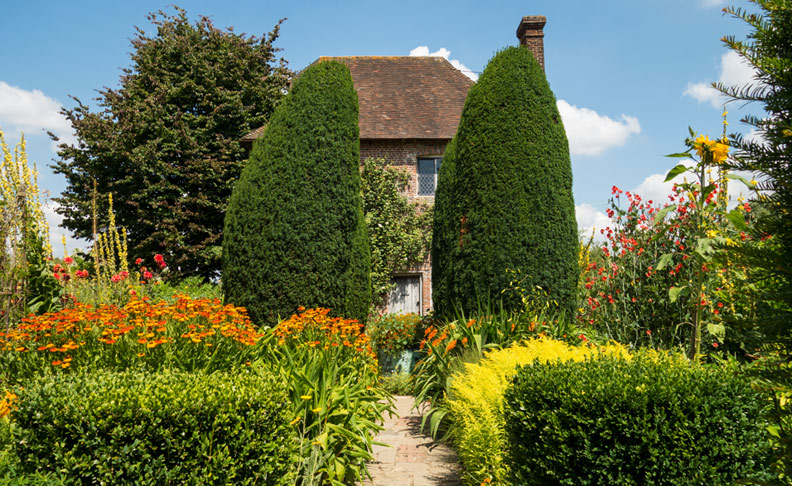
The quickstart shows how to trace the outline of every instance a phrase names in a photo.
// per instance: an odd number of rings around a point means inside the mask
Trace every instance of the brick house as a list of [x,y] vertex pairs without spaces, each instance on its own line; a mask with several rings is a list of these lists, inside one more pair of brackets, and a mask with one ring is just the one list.
[[[405,170],[410,176],[406,197],[411,201],[433,202],[438,172],[446,146],[456,133],[468,89],[475,83],[451,65],[446,59],[437,57],[383,56],[355,56],[351,57],[320,57],[316,62],[334,60],[346,64],[350,70],[359,101],[360,150],[361,162],[369,158],[385,158],[391,165]],[[421,265],[394,273],[393,280],[396,285],[389,297],[388,312],[424,314],[432,309],[431,290],[431,263],[429,257]],[[520,43],[532,50],[544,69],[543,38],[544,16],[532,16],[522,18],[517,33]],[[264,126],[244,136],[241,142],[248,147],[264,132]]]

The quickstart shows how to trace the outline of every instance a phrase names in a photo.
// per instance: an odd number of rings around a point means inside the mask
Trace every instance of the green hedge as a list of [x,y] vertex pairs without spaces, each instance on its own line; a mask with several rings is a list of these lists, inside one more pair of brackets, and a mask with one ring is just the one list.
[[255,323],[273,325],[295,313],[300,306],[330,308],[335,315],[366,321],[371,300],[370,277],[370,254],[360,191],[358,100],[348,68],[343,63],[329,61],[316,63],[306,68],[295,81],[291,93],[278,105],[264,134],[255,144],[248,163],[235,187],[226,213],[223,246],[223,291],[226,302],[245,307]]
[[520,309],[525,305],[517,292],[502,293],[516,277],[507,271],[519,271],[523,277],[522,287],[533,291],[537,285],[565,311],[572,315],[576,302],[578,235],[572,191],[572,175],[567,138],[553,95],[543,71],[529,50],[523,47],[511,47],[498,52],[488,64],[477,83],[469,89],[457,133],[445,152],[437,185],[432,243],[432,297],[436,314],[449,318],[458,310],[468,314],[499,302],[508,310]]
[[678,357],[640,353],[631,360],[607,358],[584,362],[522,367],[505,395],[505,419],[512,484],[527,485],[730,485],[739,480],[767,477],[769,445],[765,417],[767,401],[742,378],[724,369],[712,366],[695,366]]
[[143,485],[188,484],[246,484],[279,485],[293,484],[296,443],[293,427],[289,425],[288,407],[283,386],[270,375],[262,372],[217,373],[208,375],[179,372],[144,373],[138,372],[93,372],[92,374],[51,376],[34,381],[19,392],[18,408],[12,415],[17,427],[14,440],[16,454],[26,473],[53,472],[65,475],[79,484],[139,484]]

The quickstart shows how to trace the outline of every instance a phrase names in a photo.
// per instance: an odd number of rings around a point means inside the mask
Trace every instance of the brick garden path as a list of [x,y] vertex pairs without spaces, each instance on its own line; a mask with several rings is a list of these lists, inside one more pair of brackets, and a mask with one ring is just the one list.
[[420,428],[421,418],[417,411],[411,410],[414,398],[407,396],[395,396],[397,417],[388,417],[383,425],[386,429],[379,433],[375,441],[384,443],[391,447],[374,446],[373,451],[375,461],[369,464],[369,470],[373,478],[364,482],[363,486],[457,486],[461,485],[457,471],[457,456],[447,445],[433,442],[431,438],[421,433]]

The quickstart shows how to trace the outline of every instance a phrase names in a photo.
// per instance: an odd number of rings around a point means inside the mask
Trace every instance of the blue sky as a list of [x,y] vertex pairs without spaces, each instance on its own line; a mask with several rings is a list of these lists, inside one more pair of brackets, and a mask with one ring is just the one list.
[[[422,1],[225,1],[194,0],[178,2],[194,20],[199,15],[209,16],[218,28],[234,26],[235,32],[264,35],[282,18],[286,18],[276,44],[292,69],[299,70],[320,56],[440,54],[473,73],[481,72],[496,50],[517,43],[515,31],[523,15],[546,15],[545,58],[548,80],[557,98],[570,142],[576,203],[580,228],[607,224],[603,213],[613,185],[638,192],[647,198],[661,199],[670,187],[660,183],[675,161],[662,156],[682,149],[689,125],[702,134],[719,135],[723,101],[706,86],[717,79],[740,85],[751,81],[751,72],[719,41],[724,34],[744,38],[749,31],[743,23],[721,13],[726,0],[648,0]],[[41,187],[58,196],[66,182],[47,168],[55,156],[46,129],[68,139],[71,126],[57,113],[60,106],[73,107],[70,95],[90,103],[102,86],[117,87],[122,68],[129,66],[134,25],[150,31],[146,13],[159,10],[173,13],[166,2],[143,0],[131,2],[70,1],[16,2],[4,0],[0,44],[4,47],[0,65],[0,126],[9,145],[16,144],[24,131],[30,159],[38,163]],[[753,107],[730,104],[730,131],[748,132],[737,120]],[[59,218],[48,210],[57,254],[63,229],[56,227]],[[728,3],[751,9],[745,0]]]

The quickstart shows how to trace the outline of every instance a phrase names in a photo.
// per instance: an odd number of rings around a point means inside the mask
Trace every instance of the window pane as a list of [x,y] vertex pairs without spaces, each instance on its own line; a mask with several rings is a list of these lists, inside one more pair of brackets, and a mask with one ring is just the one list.
[[418,159],[418,195],[425,196],[430,196],[434,195],[436,182],[436,168],[435,159]]

